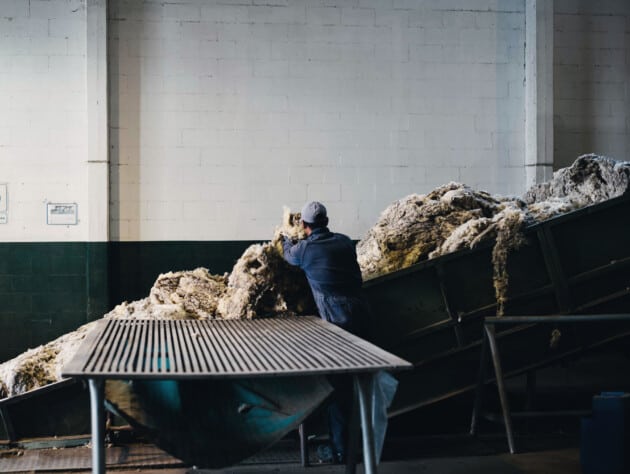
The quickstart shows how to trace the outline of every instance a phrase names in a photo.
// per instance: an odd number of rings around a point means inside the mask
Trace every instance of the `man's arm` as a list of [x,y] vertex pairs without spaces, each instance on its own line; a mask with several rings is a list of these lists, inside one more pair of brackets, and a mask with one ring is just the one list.
[[296,266],[300,266],[302,262],[302,258],[304,246],[305,241],[300,241],[294,244],[289,238],[283,237],[282,245],[283,247],[284,259],[290,264]]

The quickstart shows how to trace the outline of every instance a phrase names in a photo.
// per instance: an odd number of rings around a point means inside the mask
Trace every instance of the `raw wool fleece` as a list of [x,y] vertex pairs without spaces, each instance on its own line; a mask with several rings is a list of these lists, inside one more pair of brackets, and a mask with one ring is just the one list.
[[305,276],[299,271],[286,263],[274,242],[262,244],[256,244],[249,247],[237,262],[230,276],[226,293],[218,302],[218,313],[221,318],[228,319],[250,319],[255,317],[292,315],[310,313],[314,313],[314,305]]
[[504,308],[507,297],[507,293],[509,281],[509,276],[507,270],[507,263],[508,255],[512,251],[527,243],[521,231],[524,221],[525,214],[514,209],[510,209],[502,212],[500,217],[496,221],[496,238],[492,253],[493,275],[493,284],[495,291],[495,296],[497,303],[497,316],[502,316],[504,313]]
[[476,191],[463,184],[452,182],[437,188],[427,195],[410,195],[390,205],[381,215],[377,223],[357,245],[357,257],[365,280],[405,268],[428,258],[433,258],[464,248],[473,248],[481,241],[496,237],[500,227],[499,224],[508,211],[519,212],[526,204],[517,199],[494,196],[482,191]]
[[498,305],[497,314],[501,315],[507,295],[508,275],[506,270],[508,253],[524,243],[519,231],[526,220],[525,203],[519,199],[494,196],[482,191],[476,191],[462,184],[453,182],[438,188],[426,195],[413,195],[396,202],[383,212],[379,221],[368,233],[367,237],[357,245],[357,255],[364,279],[372,278],[404,268],[423,260],[433,258],[465,248],[473,248],[480,242],[491,239],[495,239],[492,257],[495,293]]
[[450,183],[440,187],[426,195],[412,195],[395,202],[383,211],[377,223],[357,246],[357,255],[365,280],[408,267],[416,263],[465,248],[473,248],[481,242],[494,239],[492,258],[495,294],[497,302],[497,315],[503,315],[508,286],[507,259],[510,252],[525,243],[521,230],[524,226],[627,193],[630,178],[630,163],[617,161],[610,158],[590,154],[581,156],[569,167],[556,171],[549,182],[533,186],[522,198],[493,196],[458,183]]
[[[382,212],[376,224],[358,244],[357,252],[364,279],[370,279],[394,271],[402,269],[419,262],[465,248],[474,248],[479,242],[497,238],[500,232],[518,237],[517,229],[582,207],[622,195],[627,192],[630,173],[630,162],[617,162],[610,158],[590,154],[581,156],[570,167],[557,170],[549,182],[533,186],[522,198],[494,196],[482,191],[476,191],[462,184],[452,183],[438,187],[427,195],[411,195],[393,203]],[[498,242],[511,248],[519,245],[519,238],[512,244],[510,239],[503,236]],[[502,255],[503,251],[496,250],[495,254]]]
[[[295,239],[305,238],[305,233],[300,224],[300,213],[292,214],[285,208],[282,225],[276,230],[272,242],[250,246],[237,261],[230,275],[212,275],[205,267],[189,271],[170,272],[159,275],[150,291],[149,296],[137,301],[121,303],[103,317],[106,319],[212,319],[216,318],[231,319],[304,314],[313,314],[317,311],[307,281],[302,272],[290,266],[283,261],[281,239],[283,234]],[[0,365],[0,398],[17,395],[61,380],[61,370],[74,354],[90,328],[95,324],[92,322],[49,343],[27,351]]]
[[283,257],[282,242],[283,236],[296,240],[306,238],[302,225],[300,213],[293,213],[285,206],[281,226],[276,229],[271,242],[251,245],[237,261],[229,277],[227,290],[218,303],[218,316],[224,319],[238,319],[271,316],[286,316],[302,314],[314,314],[317,310],[306,278],[302,272],[286,263]]
[[525,194],[523,198],[527,205],[529,213],[536,221],[541,221],[563,213],[620,196],[627,192],[630,179],[630,162],[618,161],[608,157],[588,154],[581,156],[569,167],[554,172],[553,177],[550,181],[532,186]]
[[581,156],[569,167],[554,172],[553,177],[550,181],[532,186],[523,196],[528,205],[547,201],[551,199],[561,199],[573,204],[577,207],[582,207],[620,196],[627,191],[630,178],[630,162],[618,161],[608,157],[591,154]]
[[31,349],[0,365],[0,398],[17,395],[52,383],[61,380],[61,368],[72,358],[80,343],[96,322],[91,322],[44,345]]
[[107,319],[210,319],[215,317],[219,298],[225,293],[227,286],[227,275],[212,275],[206,268],[198,268],[191,271],[170,272],[159,275],[151,289],[148,297],[130,303],[124,301],[103,317]]
[[190,272],[184,271],[167,273],[159,276],[151,290],[149,298],[152,305],[157,307],[169,304],[181,305],[182,310],[193,319],[206,319],[215,317],[217,312],[218,300],[225,294],[227,285],[227,274],[221,275],[211,275],[206,268],[198,268]]

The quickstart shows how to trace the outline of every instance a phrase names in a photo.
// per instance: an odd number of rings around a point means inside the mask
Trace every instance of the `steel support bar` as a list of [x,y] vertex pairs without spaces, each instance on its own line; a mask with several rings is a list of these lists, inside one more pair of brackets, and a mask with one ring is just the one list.
[[357,458],[359,450],[360,432],[361,428],[360,423],[359,405],[358,396],[355,389],[353,392],[351,413],[348,425],[348,447],[347,452],[345,474],[355,474],[356,472]]
[[511,416],[506,392],[504,382],[501,364],[495,337],[495,330],[494,325],[484,324],[484,328],[491,352],[496,378],[505,426],[509,449],[511,454],[515,453]]
[[[484,322],[484,330],[479,373],[471,421],[470,435],[474,435],[477,430],[477,425],[481,413],[483,394],[485,384],[487,361],[487,345],[489,345],[494,367],[495,375],[502,408],[502,415],[506,430],[510,452],[515,452],[510,410],[504,383],[504,378],[498,349],[496,341],[496,325],[517,324],[560,323],[593,322],[630,322],[630,314],[589,314],[587,315],[562,315],[540,316],[519,316],[485,317]],[[515,417],[583,415],[584,411],[570,411],[538,412],[531,411],[527,413],[515,414]],[[532,365],[527,372],[527,383],[528,405],[532,402],[535,389],[535,376],[533,372],[537,367]]]
[[302,467],[309,467],[309,460],[308,443],[307,436],[305,430],[305,422],[302,422],[299,426],[300,450]]
[[446,309],[452,321],[457,344],[460,348],[464,346],[464,336],[459,321],[457,314],[453,311],[449,301],[445,282],[444,281],[444,269],[442,265],[437,265],[436,270],[438,277],[440,289],[443,301]]
[[364,469],[365,474],[377,474],[375,451],[374,436],[372,420],[372,401],[370,395],[372,393],[373,379],[373,374],[360,376],[355,374],[354,379],[355,389],[358,395],[359,401],[360,415],[362,430]]
[[475,393],[474,406],[471,419],[470,434],[475,435],[476,433],[477,425],[482,406],[483,392],[484,392],[488,360],[488,346],[487,337],[484,335],[482,342],[478,380]]
[[[592,410],[549,410],[545,411],[524,411],[511,413],[511,418],[515,419],[518,418],[541,418],[545,417],[549,418],[554,417],[580,417],[589,416],[592,414]],[[503,417],[495,414],[487,413],[483,415],[487,420],[503,422]]]
[[484,320],[486,324],[511,324],[526,323],[530,324],[535,323],[548,323],[591,322],[613,322],[617,321],[626,322],[630,322],[630,314],[596,314],[594,315],[566,315],[544,316],[515,316],[493,317],[488,317]]
[[105,431],[104,416],[105,412],[104,407],[104,381],[90,378],[88,379],[90,395],[91,411],[92,452],[92,470],[93,474],[105,474],[105,449],[104,445]]

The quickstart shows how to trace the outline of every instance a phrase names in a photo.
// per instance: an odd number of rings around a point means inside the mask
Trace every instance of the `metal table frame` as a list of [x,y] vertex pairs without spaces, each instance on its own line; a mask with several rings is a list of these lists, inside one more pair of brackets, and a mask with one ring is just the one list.
[[[112,370],[91,372],[85,368],[98,350],[100,338],[106,327],[105,323],[122,324],[127,320],[107,320],[98,325],[86,338],[74,357],[64,369],[63,375],[79,378],[87,379],[90,393],[92,450],[92,472],[96,474],[105,473],[105,455],[104,444],[105,440],[104,383],[106,379],[117,379],[128,380],[139,379],[164,380],[183,379],[190,380],[217,377],[227,377],[278,376],[321,375],[345,373],[353,377],[355,394],[358,399],[360,420],[362,429],[363,460],[366,474],[373,474],[377,473],[372,418],[372,400],[370,395],[375,374],[380,370],[392,371],[412,368],[411,364],[333,325],[315,317],[294,317],[295,324],[302,326],[307,330],[314,324],[325,333],[341,338],[350,346],[355,345],[364,351],[368,349],[389,362],[362,367],[352,367],[330,368],[307,372],[277,370],[272,373],[254,374],[224,373],[220,375],[211,373],[195,374],[193,377],[165,372],[146,374],[121,373]],[[187,324],[214,324],[218,321],[186,321]],[[254,320],[230,321],[230,324],[252,324]],[[281,335],[284,341],[291,341],[291,333]],[[353,448],[351,440],[349,450]],[[171,321],[160,321],[165,324]]]
[[504,378],[498,346],[496,340],[496,325],[503,325],[534,324],[547,323],[562,324],[584,322],[630,322],[630,314],[602,314],[598,315],[564,315],[542,316],[520,316],[486,317],[483,324],[484,333],[480,361],[480,366],[474,404],[471,420],[470,435],[476,434],[478,421],[481,410],[483,395],[483,390],[486,383],[486,374],[488,358],[488,348],[489,346],[498,391],[509,450],[512,455],[516,452],[512,425],[512,417],[505,387]]

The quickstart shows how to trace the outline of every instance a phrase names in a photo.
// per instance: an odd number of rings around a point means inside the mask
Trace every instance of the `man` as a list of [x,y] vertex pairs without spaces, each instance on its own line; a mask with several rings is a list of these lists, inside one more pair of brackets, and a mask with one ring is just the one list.
[[[362,293],[362,279],[354,244],[348,237],[342,234],[329,232],[326,207],[322,204],[315,201],[306,203],[300,215],[307,238],[296,243],[285,237],[283,241],[284,258],[289,264],[300,267],[305,273],[312,291],[321,318],[355,334],[361,334],[363,326],[368,315],[368,308]],[[345,460],[347,436],[347,427],[352,398],[352,385],[347,377],[331,378],[335,392],[328,413],[331,440],[335,461],[341,463]]]

